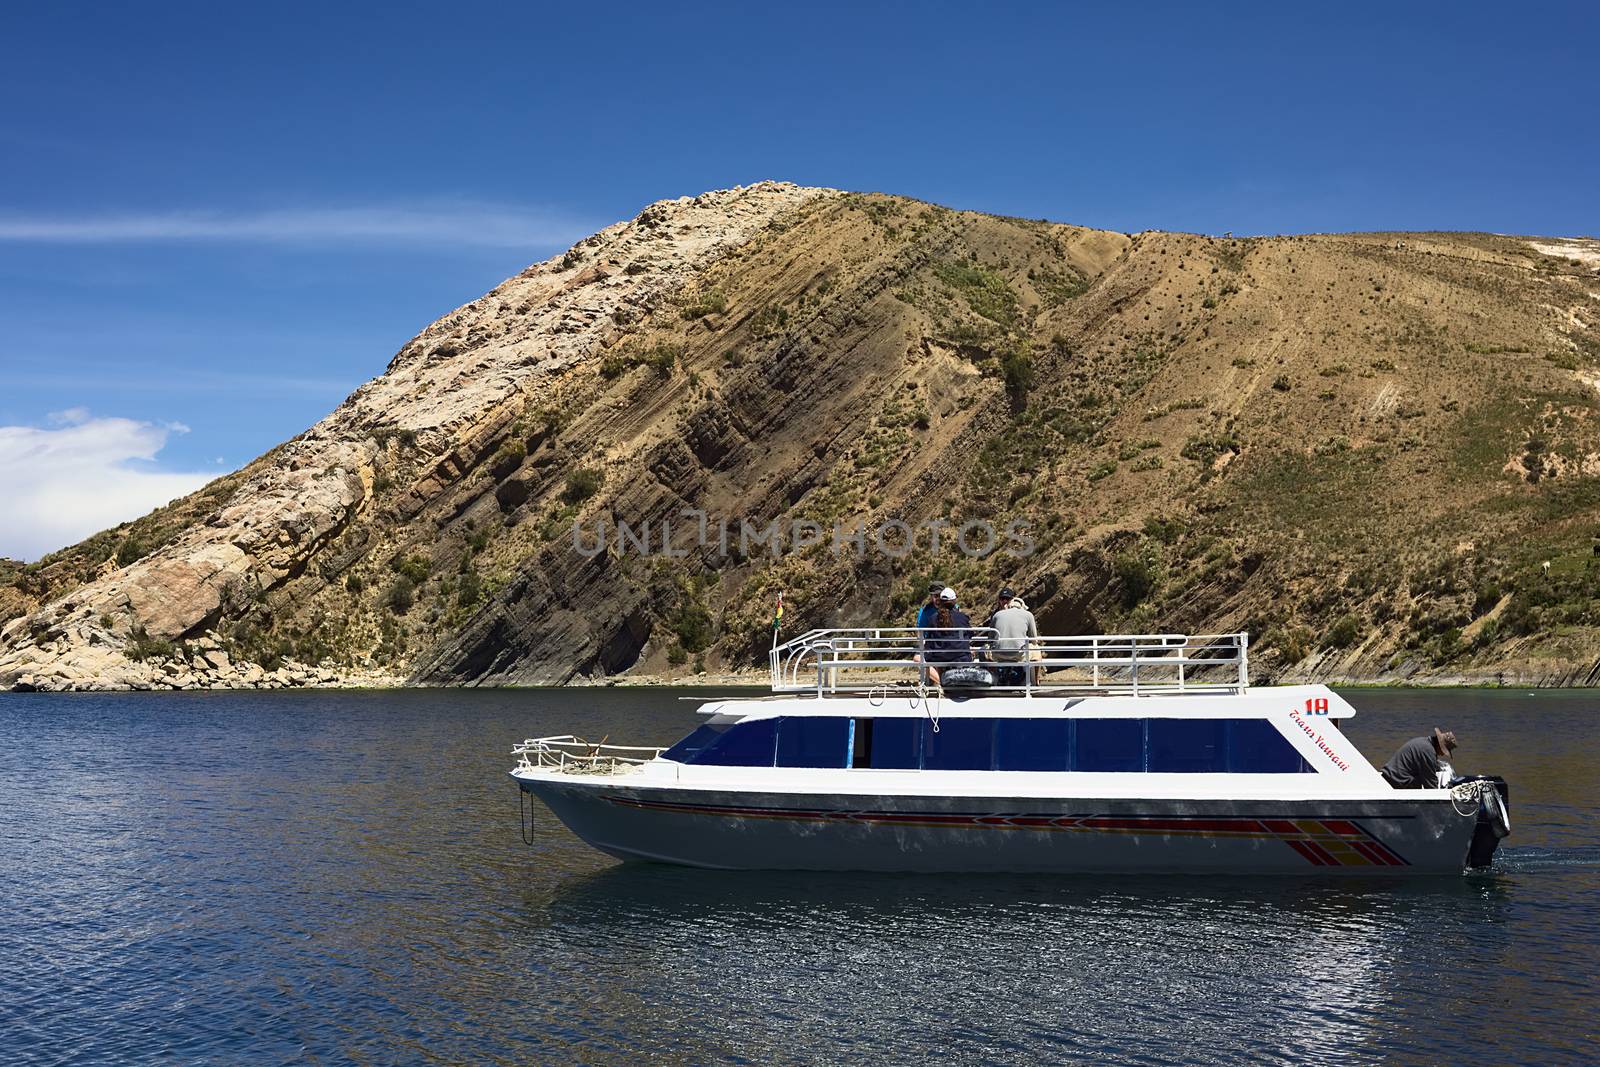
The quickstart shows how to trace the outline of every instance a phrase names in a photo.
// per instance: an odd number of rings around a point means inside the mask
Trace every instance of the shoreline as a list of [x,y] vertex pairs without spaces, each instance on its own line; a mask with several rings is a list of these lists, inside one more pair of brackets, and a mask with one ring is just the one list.
[[[44,693],[59,694],[305,692],[470,691],[474,690],[505,691],[587,690],[599,688],[707,690],[728,689],[762,693],[771,691],[764,673],[675,676],[644,675],[575,680],[562,683],[512,683],[500,685],[434,685],[401,678],[376,678],[371,674],[329,679],[327,673],[303,684],[162,686],[125,686],[98,684],[0,689],[0,693]],[[1600,686],[1524,679],[1473,679],[1457,675],[1432,678],[1275,678],[1252,681],[1252,688],[1299,685],[1325,685],[1334,690],[1463,690],[1600,691]]]

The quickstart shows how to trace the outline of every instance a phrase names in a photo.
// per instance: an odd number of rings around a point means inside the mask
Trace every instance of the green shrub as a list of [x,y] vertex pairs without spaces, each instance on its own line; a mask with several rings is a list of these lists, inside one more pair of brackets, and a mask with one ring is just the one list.
[[1130,609],[1136,606],[1152,592],[1156,584],[1157,576],[1155,568],[1145,555],[1135,550],[1118,555],[1113,562],[1113,574],[1119,586],[1119,598],[1123,606]]
[[680,349],[676,346],[662,343],[653,346],[639,358],[639,363],[653,369],[662,376],[670,375],[681,355]]
[[649,366],[664,376],[670,374],[681,356],[681,349],[677,346],[665,343],[659,343],[644,351],[624,350],[610,353],[601,361],[600,372],[604,378],[615,379],[637,366]]
[[529,425],[539,434],[549,437],[557,437],[570,421],[572,417],[571,410],[553,405],[547,405],[536,409],[527,417]]
[[973,261],[956,260],[943,262],[935,268],[935,274],[948,285],[960,292],[973,311],[985,318],[1007,327],[1015,325],[1019,312],[1016,295],[1002,275]]
[[1187,439],[1179,454],[1209,467],[1226,452],[1238,452],[1242,446],[1239,440],[1231,431],[1214,431],[1193,436]]
[[1286,666],[1297,664],[1305,659],[1311,651],[1308,635],[1302,627],[1285,627],[1267,634],[1264,640],[1267,644],[1278,649]]
[[1145,535],[1153,539],[1168,545],[1174,544],[1187,529],[1187,524],[1180,519],[1168,518],[1153,515],[1146,518],[1143,528]]
[[671,621],[671,628],[682,648],[691,653],[698,653],[709,647],[714,639],[714,621],[705,608],[696,603],[685,604]]
[[1292,387],[1292,383],[1287,375],[1281,374],[1276,377],[1272,383],[1272,388],[1277,391],[1284,392],[1290,391]]
[[525,441],[518,437],[511,437],[501,444],[494,456],[494,465],[498,466],[504,463],[519,463],[527,456],[527,447]]
[[171,657],[177,650],[172,643],[162,639],[150,637],[141,625],[132,631],[130,643],[125,651],[127,658],[138,662],[153,658],[162,658]]
[[1498,619],[1489,619],[1484,622],[1475,635],[1471,647],[1476,650],[1492,646],[1500,637],[1500,625]]
[[561,498],[568,504],[576,505],[591,498],[598,493],[604,482],[604,471],[597,468],[577,468],[567,475]]
[[359,574],[351,574],[346,577],[345,585],[348,591],[353,594],[360,594],[364,588],[364,581]]
[[1346,649],[1354,644],[1359,634],[1359,621],[1354,615],[1346,614],[1338,620],[1328,632],[1326,641],[1329,647],[1336,649]]
[[397,615],[404,615],[411,609],[414,603],[416,590],[415,583],[405,575],[400,575],[390,587],[385,596],[385,602],[392,612]]
[[1089,287],[1088,278],[1074,271],[1057,272],[1046,269],[1030,270],[1029,275],[1035,288],[1047,306],[1056,307],[1086,292]]
[[1000,357],[1000,371],[1008,395],[1020,404],[1025,403],[1027,395],[1036,383],[1036,375],[1032,357],[1025,348],[1018,347],[1006,350]]
[[418,584],[426,580],[431,570],[431,563],[426,557],[420,556],[398,555],[391,560],[390,567],[394,572],[409,580],[414,584]]
[[482,581],[476,571],[469,570],[462,574],[458,582],[456,597],[457,604],[463,608],[469,610],[477,606],[484,599],[484,591]]
[[711,314],[724,314],[727,309],[726,295],[719,289],[713,288],[699,293],[693,300],[683,305],[680,310],[682,317],[687,320],[695,320]]
[[117,564],[122,567],[128,566],[142,558],[149,553],[143,542],[134,537],[128,537],[119,547],[116,554]]

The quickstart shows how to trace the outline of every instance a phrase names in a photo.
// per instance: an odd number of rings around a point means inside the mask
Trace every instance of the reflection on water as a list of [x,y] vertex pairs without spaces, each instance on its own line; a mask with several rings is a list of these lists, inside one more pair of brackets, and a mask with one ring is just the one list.
[[1597,1028],[1590,973],[1600,940],[1600,835],[1588,820],[1600,774],[1577,754],[1593,749],[1591,694],[1357,693],[1352,735],[1376,759],[1437,722],[1461,734],[1460,770],[1502,773],[1512,782],[1516,832],[1488,874],[1406,880],[983,877],[719,872],[618,864],[584,847],[541,810],[533,848],[519,841],[507,751],[513,739],[573,729],[646,743],[668,743],[693,724],[692,707],[659,690],[506,693],[204,694],[8,698],[0,701],[0,829],[12,858],[0,887],[0,1060],[28,1062],[240,1059],[393,1062],[953,1062],[1587,1062]]

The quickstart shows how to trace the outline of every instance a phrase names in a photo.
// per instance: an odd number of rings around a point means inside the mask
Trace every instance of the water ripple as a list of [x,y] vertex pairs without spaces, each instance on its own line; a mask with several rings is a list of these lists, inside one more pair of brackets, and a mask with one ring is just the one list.
[[[1377,756],[1424,724],[1445,719],[1512,783],[1517,831],[1492,872],[1414,881],[1155,877],[1071,878],[718,873],[616,864],[586,848],[540,810],[532,849],[520,842],[505,753],[511,739],[577,726],[569,693],[377,693],[10,697],[0,703],[0,827],[10,860],[0,887],[0,1058],[9,1063],[252,1062],[914,1063],[993,1064],[1083,1061],[1118,1064],[1588,1062],[1597,1029],[1592,961],[1600,944],[1600,835],[1592,823],[1597,772],[1581,760],[1546,774],[1547,752],[1587,752],[1594,737],[1586,700],[1457,693],[1364,695],[1391,708],[1356,719],[1356,739]],[[673,740],[693,721],[688,709],[661,692],[583,693],[584,728],[654,744]]]

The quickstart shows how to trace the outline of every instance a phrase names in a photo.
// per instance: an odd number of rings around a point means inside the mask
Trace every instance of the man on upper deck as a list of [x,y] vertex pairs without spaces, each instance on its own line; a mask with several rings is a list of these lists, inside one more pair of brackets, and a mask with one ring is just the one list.
[[[990,658],[998,664],[1013,663],[1021,664],[1029,658],[1031,642],[1039,637],[1036,619],[1023,600],[1008,589],[1002,591],[1000,607],[986,624],[995,631],[988,650]],[[1002,685],[1025,685],[1027,667],[998,666],[997,673]]]
[[1442,768],[1450,767],[1446,761],[1458,744],[1454,732],[1441,730],[1436,727],[1430,737],[1418,737],[1407,741],[1381,769],[1381,775],[1396,789],[1439,788],[1442,784],[1440,773]]
[[932,581],[927,588],[927,598],[917,614],[915,625],[919,630],[926,630],[934,626],[939,606],[939,597],[945,587],[943,583],[938,581]]

